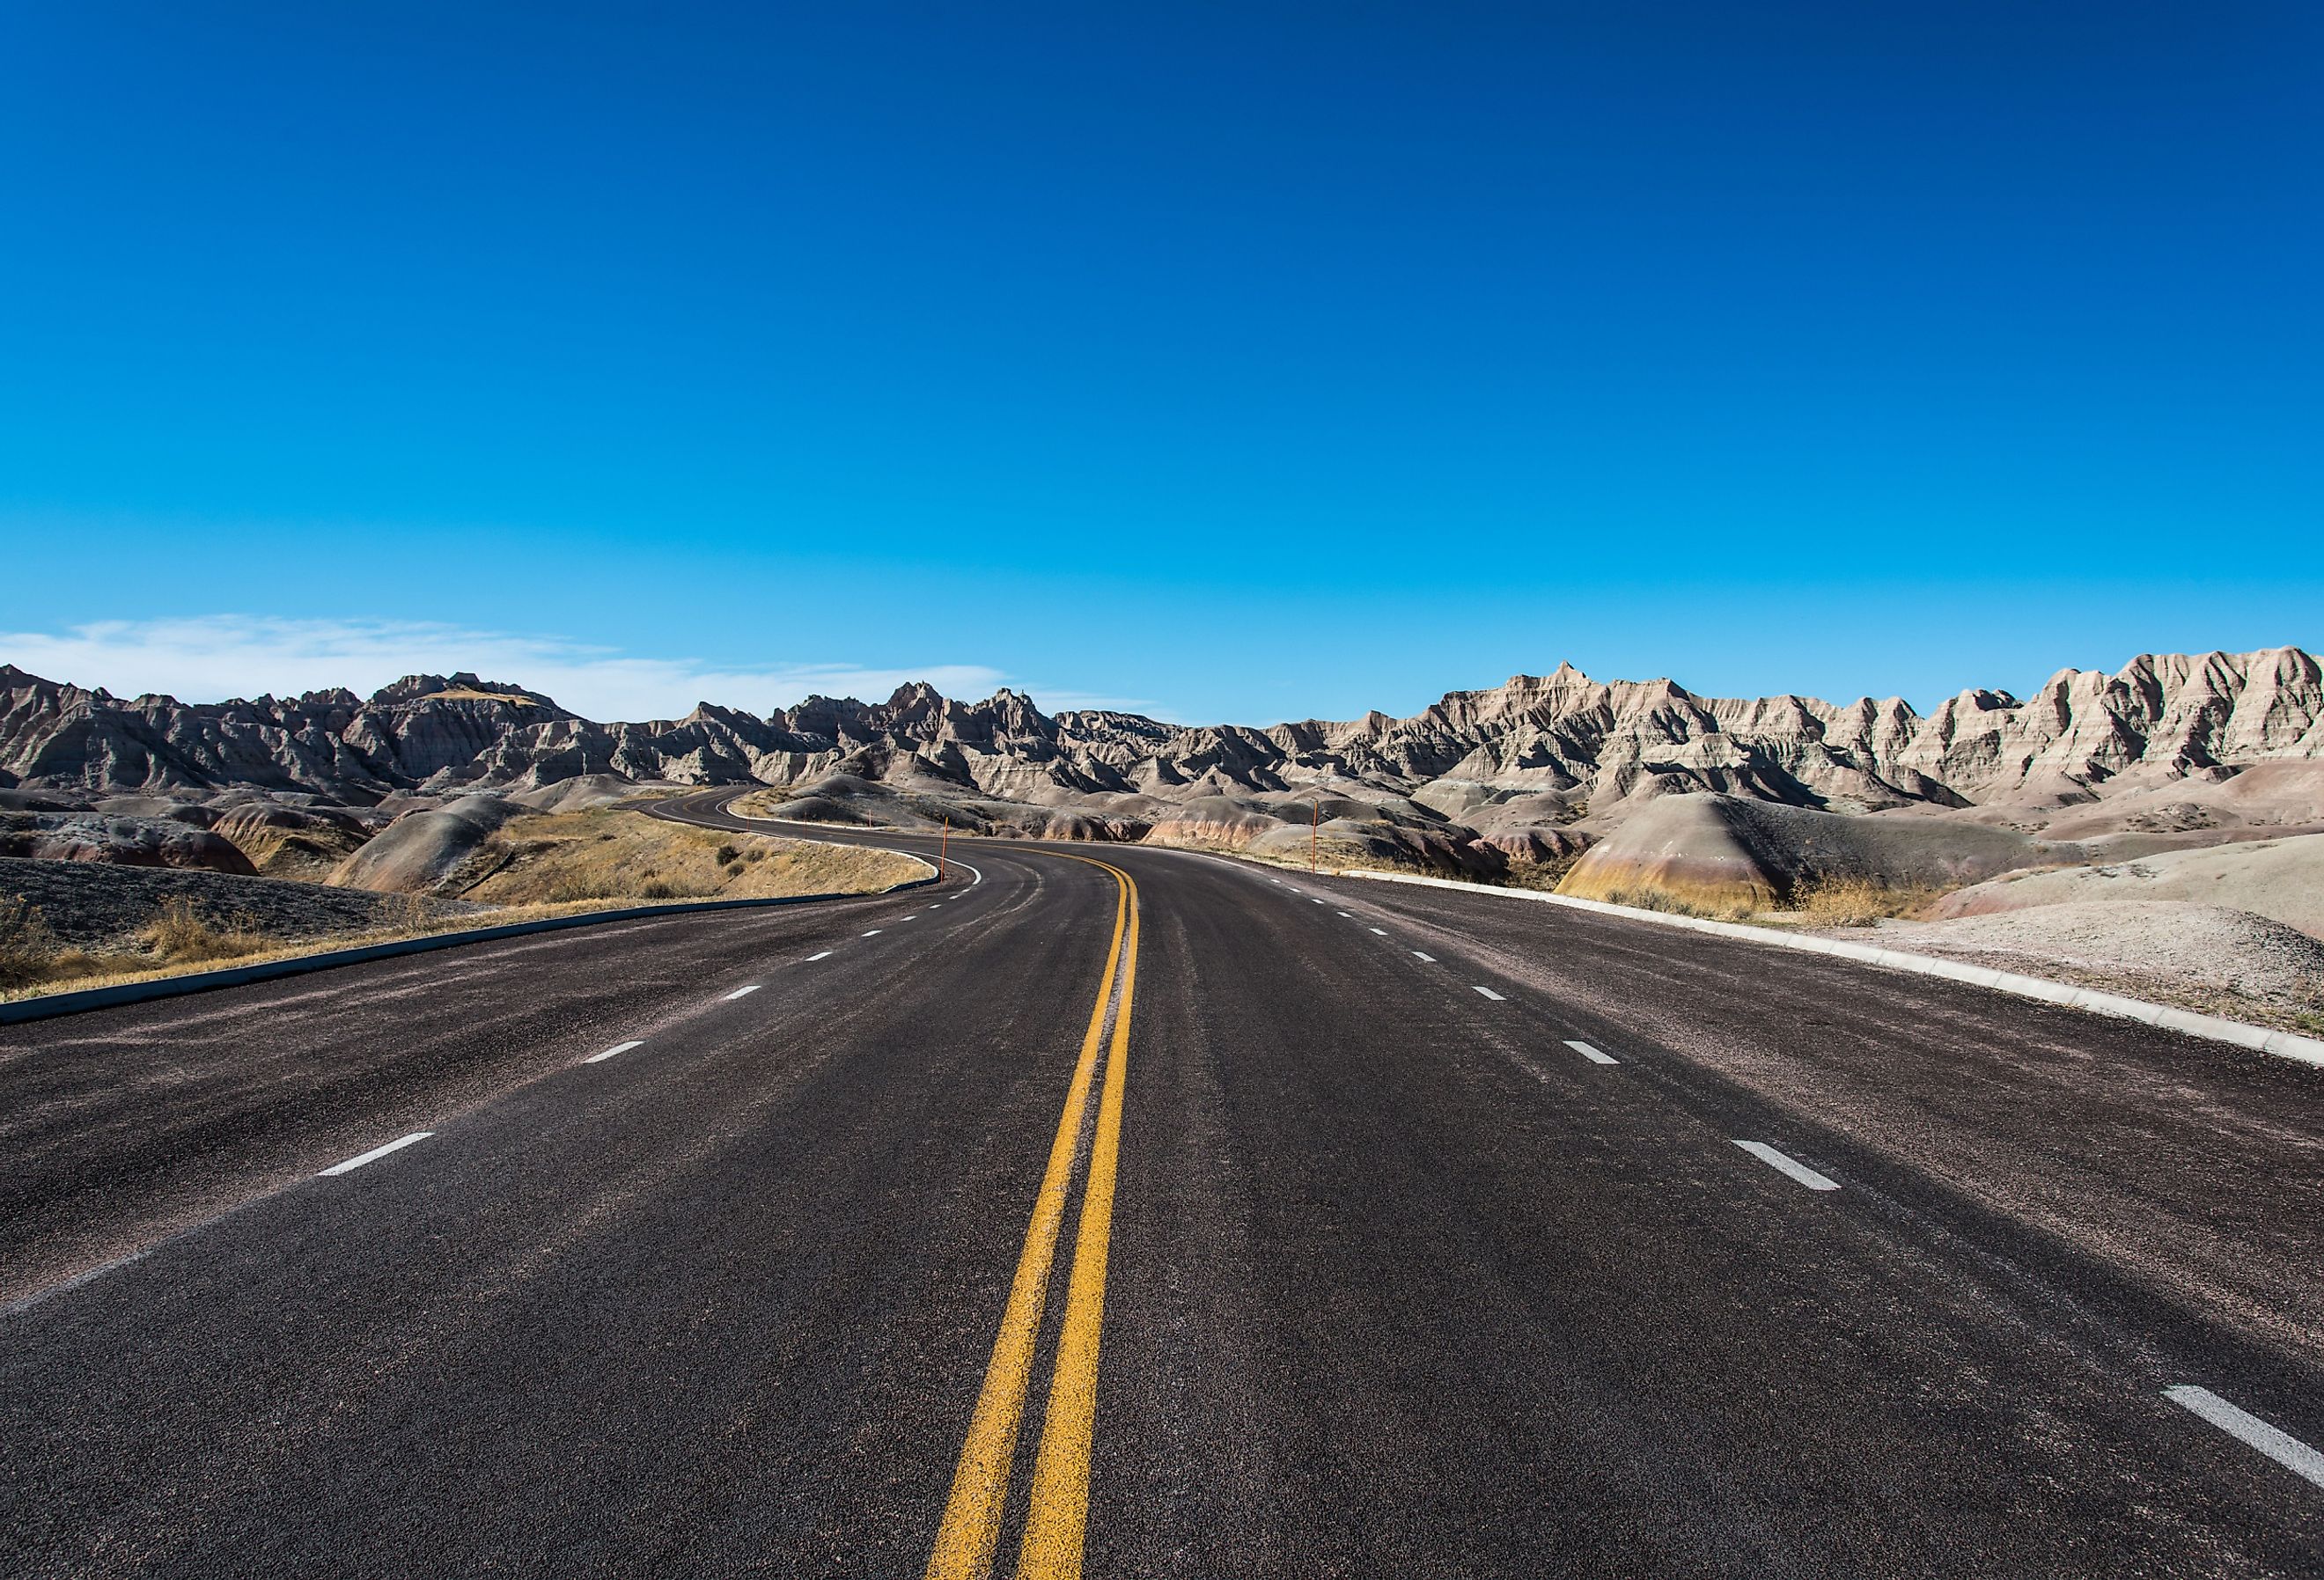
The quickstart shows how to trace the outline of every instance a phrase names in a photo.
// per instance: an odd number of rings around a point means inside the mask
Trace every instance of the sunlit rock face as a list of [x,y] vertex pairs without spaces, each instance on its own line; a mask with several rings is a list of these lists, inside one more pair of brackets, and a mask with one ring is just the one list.
[[[123,793],[202,801],[233,790],[359,808],[485,790],[530,794],[569,781],[798,786],[844,809],[866,784],[973,828],[1233,846],[1296,845],[1300,825],[1335,822],[1342,846],[1467,871],[1564,861],[1658,800],[1699,793],[1852,815],[2054,816],[2181,783],[2205,794],[2254,765],[2324,758],[2324,674],[2310,653],[2284,647],[2245,654],[2141,656],[2115,674],[2065,670],[2026,700],[1992,690],[1966,690],[1923,717],[1901,699],[1702,698],[1669,680],[1598,682],[1572,668],[1446,696],[1415,716],[1188,727],[1111,710],[1043,711],[1013,690],[966,703],[912,684],[879,704],[818,697],[763,716],[706,702],[682,719],[604,724],[580,718],[541,694],[468,673],[409,677],[364,699],[345,689],[197,706],[154,695],[126,700],[0,666],[0,790],[69,795],[80,807]],[[2277,799],[2308,783],[2278,778]]]

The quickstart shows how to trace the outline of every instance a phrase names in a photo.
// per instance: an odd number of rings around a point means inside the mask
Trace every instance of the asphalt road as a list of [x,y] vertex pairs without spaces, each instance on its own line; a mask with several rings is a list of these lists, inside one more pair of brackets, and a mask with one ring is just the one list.
[[2324,1071],[1965,986],[1506,899],[1302,875],[1172,852],[955,841],[950,882],[895,898],[608,925],[0,1030],[0,1572],[11,1575],[2299,1575],[2323,1572],[2324,1410]]

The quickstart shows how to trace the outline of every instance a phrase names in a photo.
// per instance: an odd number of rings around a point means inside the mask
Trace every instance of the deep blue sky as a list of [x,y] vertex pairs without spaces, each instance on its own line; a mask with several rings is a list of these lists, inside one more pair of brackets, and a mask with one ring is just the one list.
[[2061,665],[2115,666],[2139,650],[2324,643],[2324,16],[2308,4],[1711,4],[558,7],[116,5],[14,7],[0,44],[0,655],[115,687],[308,686],[360,646],[374,666],[473,648],[615,701],[588,676],[615,658],[761,710],[804,665],[993,679],[1207,721],[1414,710],[1443,692],[1571,661],[1602,677],[1669,674],[1701,692],[1903,693],[1923,705],[1969,683],[2028,689]]

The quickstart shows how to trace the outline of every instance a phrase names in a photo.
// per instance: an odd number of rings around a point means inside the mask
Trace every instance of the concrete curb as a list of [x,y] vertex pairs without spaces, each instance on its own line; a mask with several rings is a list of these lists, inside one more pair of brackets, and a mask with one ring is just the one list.
[[1680,916],[1536,891],[1508,889],[1453,880],[1360,869],[1341,869],[1335,876],[1420,885],[1562,906],[1769,946],[1823,955],[1973,984],[2009,994],[2130,1020],[2324,1067],[2324,1040],[2034,977],[1848,941],[1786,935],[1758,928]]
[[44,995],[0,1004],[0,1024],[12,1024],[235,986],[397,956],[586,926],[702,912],[795,905],[854,898],[872,898],[933,885],[940,880],[932,874],[866,893],[766,897],[645,905],[450,932],[136,983]]

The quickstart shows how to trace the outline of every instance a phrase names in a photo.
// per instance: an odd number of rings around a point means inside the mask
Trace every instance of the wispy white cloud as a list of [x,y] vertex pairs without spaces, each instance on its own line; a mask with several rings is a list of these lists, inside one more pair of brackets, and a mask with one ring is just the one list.
[[[0,660],[42,676],[131,696],[151,691],[199,702],[271,693],[282,696],[341,685],[364,695],[407,674],[469,672],[546,693],[576,713],[604,721],[680,716],[700,700],[763,713],[816,693],[883,700],[899,684],[925,679],[950,697],[982,698],[1010,679],[990,666],[953,663],[890,668],[840,663],[773,663],[762,668],[717,668],[689,660],[641,657],[566,640],[419,622],[278,618],[226,614],[152,621],[111,621],[75,626],[60,633],[0,633]],[[1067,705],[1037,698],[1046,708]]]

